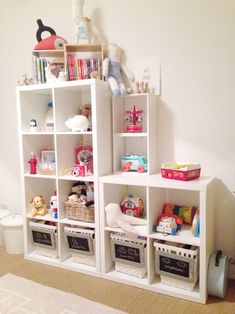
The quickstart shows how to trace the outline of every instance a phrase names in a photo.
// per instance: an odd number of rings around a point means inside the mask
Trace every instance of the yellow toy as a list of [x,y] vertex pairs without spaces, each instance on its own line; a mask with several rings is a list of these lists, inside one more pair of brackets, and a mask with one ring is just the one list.
[[44,216],[47,212],[47,207],[45,201],[42,196],[35,196],[32,200],[30,204],[31,204],[31,212],[32,216],[41,215],[39,216]]

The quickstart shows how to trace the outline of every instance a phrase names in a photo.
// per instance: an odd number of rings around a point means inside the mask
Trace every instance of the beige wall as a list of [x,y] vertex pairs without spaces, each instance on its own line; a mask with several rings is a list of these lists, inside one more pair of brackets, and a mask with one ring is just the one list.
[[[87,0],[85,11],[87,16],[92,17],[103,33],[107,41],[116,43],[124,49],[124,62],[133,69],[135,56],[144,56],[161,55],[161,96],[159,130],[159,147],[160,161],[179,160],[199,161],[202,165],[203,174],[216,176],[218,180],[217,199],[217,246],[230,256],[235,256],[235,201],[231,191],[235,191],[235,39],[235,1],[231,0],[115,0]],[[1,65],[1,99],[0,132],[1,141],[0,168],[1,179],[0,202],[12,209],[19,210],[20,190],[16,112],[14,87],[21,74],[31,72],[31,51],[36,43],[35,35],[37,30],[36,19],[40,18],[70,42],[74,42],[74,28],[71,11],[71,0],[49,1],[39,0],[1,1],[0,11]],[[230,272],[235,278],[235,266]]]

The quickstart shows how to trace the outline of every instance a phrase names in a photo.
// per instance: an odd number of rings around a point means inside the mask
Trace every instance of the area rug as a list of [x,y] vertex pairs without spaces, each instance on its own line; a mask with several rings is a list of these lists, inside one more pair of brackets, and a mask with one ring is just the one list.
[[0,313],[3,314],[92,314],[122,314],[125,313],[114,309],[78,296],[45,286],[23,278],[11,274],[7,274],[0,278]]

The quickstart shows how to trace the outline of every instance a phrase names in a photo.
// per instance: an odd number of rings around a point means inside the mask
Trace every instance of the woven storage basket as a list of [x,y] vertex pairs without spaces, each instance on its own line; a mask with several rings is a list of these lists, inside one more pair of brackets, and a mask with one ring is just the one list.
[[91,205],[87,207],[82,202],[76,201],[70,201],[70,200],[63,203],[65,204],[66,216],[67,218],[74,219],[87,222],[94,222],[94,205]]

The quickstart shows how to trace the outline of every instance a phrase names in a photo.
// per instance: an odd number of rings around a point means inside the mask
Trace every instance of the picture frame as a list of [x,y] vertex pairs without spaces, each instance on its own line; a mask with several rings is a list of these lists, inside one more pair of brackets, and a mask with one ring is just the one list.
[[41,154],[41,161],[40,161],[38,173],[40,174],[49,175],[55,175],[56,171],[56,164],[55,155],[55,151],[56,150],[52,149],[44,148],[46,149],[41,149],[40,156]]
[[55,150],[53,149],[42,149],[41,152],[41,162],[44,163],[48,164],[55,163]]

